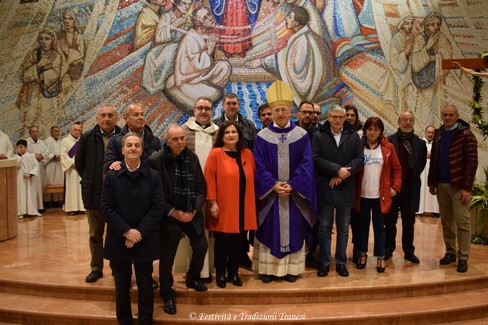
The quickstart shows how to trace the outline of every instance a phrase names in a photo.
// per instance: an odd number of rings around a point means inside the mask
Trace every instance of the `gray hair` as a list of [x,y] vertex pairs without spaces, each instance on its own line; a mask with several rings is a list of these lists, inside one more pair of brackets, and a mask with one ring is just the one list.
[[169,131],[173,128],[178,128],[182,130],[184,130],[181,126],[176,123],[170,123],[164,133],[164,138],[166,142],[169,140]]
[[346,115],[346,109],[338,105],[333,105],[332,107],[328,109],[327,114],[327,116],[330,116],[330,114],[335,113],[343,113],[341,114]]

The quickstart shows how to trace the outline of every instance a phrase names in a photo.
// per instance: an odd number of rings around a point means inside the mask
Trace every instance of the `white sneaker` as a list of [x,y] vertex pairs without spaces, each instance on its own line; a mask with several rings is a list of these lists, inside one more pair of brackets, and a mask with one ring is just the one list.
[[42,217],[42,214],[38,213],[40,214],[35,215],[35,217]]
[[23,219],[24,217],[24,215],[20,214],[22,215],[18,215],[18,219]]

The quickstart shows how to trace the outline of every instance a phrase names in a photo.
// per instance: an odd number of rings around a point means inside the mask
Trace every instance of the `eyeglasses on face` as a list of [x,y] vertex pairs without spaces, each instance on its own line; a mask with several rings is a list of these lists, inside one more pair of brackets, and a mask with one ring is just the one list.
[[207,112],[211,111],[212,109],[212,107],[204,106],[198,106],[197,105],[196,110],[200,112],[204,110]]
[[344,116],[332,115],[327,118],[332,119],[338,120],[339,119],[343,119],[346,117]]

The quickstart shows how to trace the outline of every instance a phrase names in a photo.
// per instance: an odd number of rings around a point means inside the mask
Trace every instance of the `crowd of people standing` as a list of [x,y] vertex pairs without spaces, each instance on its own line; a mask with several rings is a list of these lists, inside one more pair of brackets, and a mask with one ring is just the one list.
[[[59,162],[66,175],[76,173],[75,183],[81,183],[79,192],[83,202],[75,207],[76,212],[86,210],[90,231],[91,271],[85,280],[90,283],[103,277],[103,258],[109,259],[116,290],[117,317],[120,323],[131,323],[130,282],[133,263],[138,286],[139,320],[142,324],[151,324],[154,300],[152,290],[159,287],[165,313],[174,315],[177,311],[172,272],[181,238],[188,237],[190,245],[185,248],[191,256],[186,274],[186,286],[199,292],[207,291],[206,283],[213,281],[213,270],[217,287],[242,286],[239,267],[253,268],[265,284],[279,279],[294,283],[307,265],[316,268],[318,277],[327,277],[334,261],[337,274],[342,277],[349,276],[346,255],[350,224],[353,237],[353,262],[358,270],[367,267],[370,225],[372,221],[377,273],[383,273],[396,248],[396,223],[400,212],[402,223],[402,247],[405,261],[417,264],[421,261],[415,254],[414,237],[415,214],[424,208],[426,198],[420,188],[428,188],[431,195],[437,195],[446,251],[439,264],[446,265],[457,261],[457,272],[466,272],[468,268],[470,230],[468,205],[477,167],[477,142],[467,123],[460,119],[456,106],[448,105],[441,110],[443,124],[440,128],[426,127],[426,141],[414,134],[415,117],[412,112],[401,112],[398,118],[398,131],[386,137],[384,124],[379,116],[370,117],[362,124],[356,107],[334,105],[327,110],[324,124],[317,122],[321,113],[312,102],[303,102],[298,109],[298,123],[291,121],[293,93],[286,84],[278,80],[270,86],[266,95],[267,103],[258,108],[263,127],[258,133],[254,123],[239,114],[240,101],[232,92],[224,97],[222,116],[212,121],[213,102],[202,96],[195,101],[194,114],[183,126],[170,125],[165,132],[163,145],[145,122],[143,106],[138,103],[127,104],[122,113],[126,124],[122,129],[116,125],[117,115],[114,106],[102,106],[97,111],[97,126],[82,135],[80,123],[74,124],[69,135],[61,143],[59,153],[43,151],[35,126],[30,129],[31,138],[17,141],[16,156],[6,134],[0,133],[0,160],[14,156],[18,160],[20,197],[19,214],[39,216],[38,194],[41,162]],[[159,284],[152,277],[154,260],[159,260]],[[333,222],[336,229],[335,256],[331,255]],[[51,136],[59,140],[59,128],[53,126]],[[427,160],[431,160],[428,175],[423,174]],[[26,197],[31,199],[32,206],[24,202]]]

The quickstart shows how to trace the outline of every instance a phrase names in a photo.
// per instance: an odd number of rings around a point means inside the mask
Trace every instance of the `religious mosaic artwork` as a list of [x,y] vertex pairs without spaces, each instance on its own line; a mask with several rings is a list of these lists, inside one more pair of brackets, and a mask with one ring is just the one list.
[[95,124],[94,111],[102,104],[114,104],[119,111],[128,103],[138,101],[145,105],[148,124],[160,136],[169,123],[186,121],[198,96],[208,96],[214,101],[216,118],[221,115],[220,102],[224,93],[235,92],[241,100],[241,113],[259,123],[256,112],[259,105],[265,101],[265,92],[273,80],[281,79],[291,86],[295,94],[295,104],[307,100],[317,103],[322,109],[323,117],[330,104],[354,104],[359,108],[361,119],[377,114],[386,121],[387,131],[394,132],[398,111],[413,110],[417,117],[416,130],[419,134],[427,124],[439,125],[439,110],[444,103],[452,103],[467,111],[462,118],[469,120],[469,109],[466,104],[471,94],[469,78],[456,72],[441,69],[442,59],[474,57],[488,46],[488,4],[480,0],[459,1],[405,0],[139,0],[103,1],[42,0],[18,2],[0,1],[1,60],[0,101],[1,129],[15,139],[25,135],[29,125],[38,124],[43,135],[47,135],[51,125],[58,124],[65,132],[73,120],[82,120],[86,130]]

